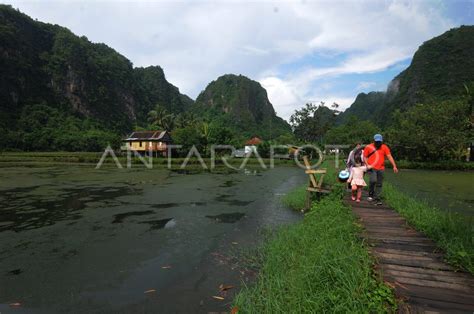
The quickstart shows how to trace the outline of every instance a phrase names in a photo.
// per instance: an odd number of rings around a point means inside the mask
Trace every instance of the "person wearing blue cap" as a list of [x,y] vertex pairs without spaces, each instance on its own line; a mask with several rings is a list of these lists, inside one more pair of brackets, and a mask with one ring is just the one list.
[[392,165],[394,173],[398,173],[398,169],[394,160],[391,154],[389,147],[383,143],[383,138],[381,134],[374,134],[374,142],[366,146],[363,153],[364,159],[367,165],[368,165],[372,168],[368,172],[370,176],[369,183],[369,194],[368,201],[376,201],[378,205],[382,205],[380,197],[382,190],[385,166],[385,157],[389,160]]

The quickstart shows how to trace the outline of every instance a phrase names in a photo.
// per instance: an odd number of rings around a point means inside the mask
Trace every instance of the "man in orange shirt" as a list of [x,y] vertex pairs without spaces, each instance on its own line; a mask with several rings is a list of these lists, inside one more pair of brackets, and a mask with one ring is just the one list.
[[392,165],[394,173],[398,173],[398,169],[394,160],[391,154],[389,147],[383,143],[383,138],[381,134],[375,134],[374,137],[374,143],[367,145],[364,150],[363,154],[365,163],[371,166],[373,168],[368,171],[370,176],[369,183],[369,194],[368,201],[376,201],[378,205],[382,205],[380,198],[380,195],[382,191],[382,187],[384,175],[385,165],[385,157],[387,157]]

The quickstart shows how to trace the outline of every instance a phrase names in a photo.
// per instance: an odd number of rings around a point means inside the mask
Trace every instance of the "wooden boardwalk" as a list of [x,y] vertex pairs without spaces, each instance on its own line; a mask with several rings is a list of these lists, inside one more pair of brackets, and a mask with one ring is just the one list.
[[378,206],[365,200],[360,203],[353,202],[348,194],[345,200],[352,208],[364,229],[363,237],[369,242],[371,252],[377,261],[377,269],[383,277],[384,281],[394,288],[397,298],[402,301],[399,310],[404,313],[474,313],[474,277],[468,273],[456,271],[443,261],[443,255],[434,242],[412,228],[407,223],[405,219],[392,209],[386,206]]

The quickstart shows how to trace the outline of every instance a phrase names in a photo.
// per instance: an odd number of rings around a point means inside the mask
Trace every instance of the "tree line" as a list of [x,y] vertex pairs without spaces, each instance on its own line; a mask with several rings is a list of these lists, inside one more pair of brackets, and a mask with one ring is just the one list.
[[317,105],[313,104],[307,104],[292,115],[290,121],[295,136],[299,141],[316,143],[321,145],[328,144],[353,145],[358,142],[369,143],[373,141],[373,135],[377,133],[384,133],[385,142],[391,147],[393,153],[397,158],[412,161],[429,161],[466,160],[469,148],[474,139],[473,132],[473,99],[466,86],[466,96],[456,99],[417,104],[405,111],[397,110],[393,113],[390,124],[382,127],[369,120],[361,120],[354,116],[349,116],[342,124],[338,120],[338,104],[328,107],[323,103]]

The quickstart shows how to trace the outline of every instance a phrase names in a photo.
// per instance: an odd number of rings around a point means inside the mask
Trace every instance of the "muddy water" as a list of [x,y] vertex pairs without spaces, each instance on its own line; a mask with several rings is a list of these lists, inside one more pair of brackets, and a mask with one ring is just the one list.
[[[172,173],[165,170],[130,169],[115,169],[95,170],[88,167],[75,166],[43,168],[3,168],[0,177],[0,312],[31,313],[106,313],[117,312],[172,313],[220,311],[228,309],[229,297],[219,300],[211,297],[219,293],[218,284],[232,283],[238,286],[242,272],[225,261],[230,247],[246,248],[255,244],[260,236],[260,229],[297,221],[302,217],[280,205],[279,197],[292,188],[305,182],[305,176],[299,168],[282,167],[260,173],[202,174],[187,175]],[[19,308],[10,308],[10,303],[21,303]]]

